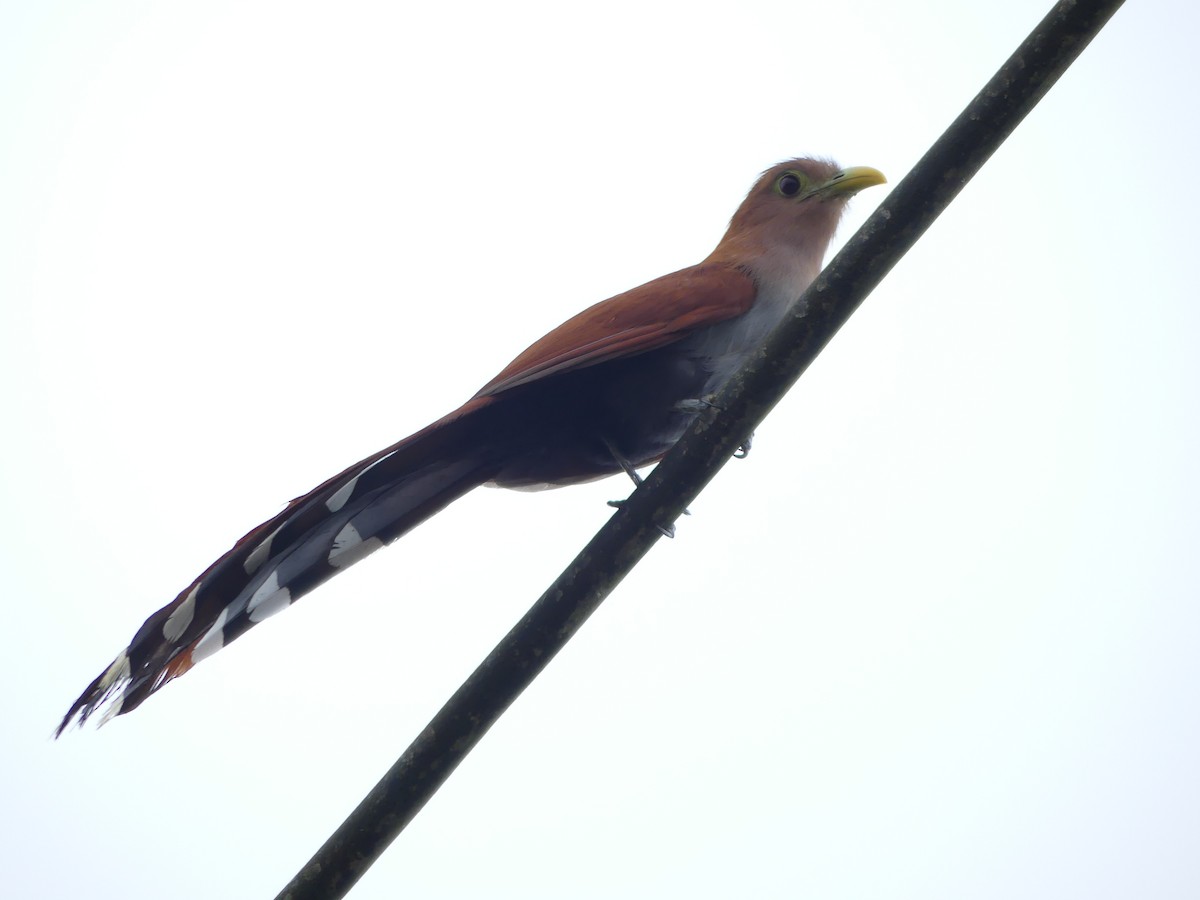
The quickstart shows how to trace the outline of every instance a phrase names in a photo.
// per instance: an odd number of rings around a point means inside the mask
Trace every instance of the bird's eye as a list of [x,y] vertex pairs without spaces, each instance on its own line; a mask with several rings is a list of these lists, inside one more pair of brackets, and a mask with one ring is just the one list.
[[780,176],[776,183],[776,189],[783,197],[793,197],[800,193],[803,186],[803,179],[797,173],[789,171]]

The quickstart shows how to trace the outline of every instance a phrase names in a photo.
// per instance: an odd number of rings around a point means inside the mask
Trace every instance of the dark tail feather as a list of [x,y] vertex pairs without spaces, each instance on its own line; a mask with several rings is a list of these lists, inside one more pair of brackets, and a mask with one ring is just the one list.
[[493,398],[477,398],[425,429],[361,461],[289,504],[280,514],[250,531],[171,602],[147,619],[126,649],[74,702],[54,735],[58,736],[76,719],[80,725],[105,705],[101,721],[132,710],[163,685],[348,566],[395,539],[464,494],[495,476],[500,462],[485,451],[489,427],[481,413],[492,405]]

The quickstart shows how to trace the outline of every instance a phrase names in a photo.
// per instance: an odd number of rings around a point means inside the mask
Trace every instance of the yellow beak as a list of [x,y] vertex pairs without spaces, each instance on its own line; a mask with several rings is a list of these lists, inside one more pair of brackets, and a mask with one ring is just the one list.
[[886,178],[878,169],[863,166],[843,169],[811,192],[815,195],[836,196],[849,197],[866,188],[887,183]]

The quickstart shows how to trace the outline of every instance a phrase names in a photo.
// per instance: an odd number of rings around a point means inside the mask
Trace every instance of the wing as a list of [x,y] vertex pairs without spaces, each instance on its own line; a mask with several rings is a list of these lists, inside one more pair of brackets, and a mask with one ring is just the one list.
[[592,306],[568,320],[529,347],[477,393],[476,398],[490,396],[556,374],[650,351],[681,339],[690,332],[741,315],[752,307],[758,288],[750,275],[740,268],[723,264],[703,263],[654,280]]

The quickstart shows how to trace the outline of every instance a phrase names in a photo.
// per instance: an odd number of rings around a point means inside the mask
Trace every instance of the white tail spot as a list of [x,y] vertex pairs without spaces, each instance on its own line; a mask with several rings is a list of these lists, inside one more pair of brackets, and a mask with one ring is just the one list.
[[175,643],[180,639],[193,621],[195,610],[196,598],[200,585],[198,582],[192,589],[182,603],[172,612],[163,626],[163,636],[168,642]]
[[278,580],[278,571],[274,571],[259,587],[248,601],[247,612],[251,622],[257,623],[285,609],[291,602],[290,590],[286,587],[280,588]]
[[127,650],[123,652],[112,662],[102,675],[98,686],[100,690],[107,691],[116,685],[129,680],[131,673],[131,667]]
[[340,488],[326,500],[326,506],[329,512],[336,512],[340,510],[350,498],[360,476],[356,476]]
[[395,451],[392,451],[364,468],[349,481],[335,492],[326,500],[325,504],[329,512],[337,512],[341,510],[352,495],[359,479],[367,472],[393,455]]
[[286,522],[280,524],[275,530],[256,546],[254,550],[248,555],[243,564],[243,568],[247,575],[253,575],[269,557],[271,546],[275,537]]
[[229,609],[227,605],[221,612],[214,624],[196,644],[192,651],[191,656],[193,664],[213,654],[224,646],[224,635],[223,630],[229,614]]
[[[130,680],[131,668],[129,657],[127,651],[123,651],[105,671],[101,677],[98,686],[102,693],[102,698],[109,693]],[[101,726],[120,712],[123,702],[123,697],[119,692],[100,716],[97,727]]]
[[384,546],[382,541],[375,536],[364,540],[352,523],[347,523],[339,532],[335,538],[328,557],[328,563],[338,568],[344,568],[358,561],[375,550]]

